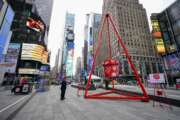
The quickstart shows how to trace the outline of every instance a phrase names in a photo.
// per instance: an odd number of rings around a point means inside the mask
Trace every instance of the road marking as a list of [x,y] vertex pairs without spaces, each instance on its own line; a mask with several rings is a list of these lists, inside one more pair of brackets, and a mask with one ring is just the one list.
[[25,96],[15,102],[0,110],[0,114],[1,113],[5,111],[18,103],[25,99],[27,96]]

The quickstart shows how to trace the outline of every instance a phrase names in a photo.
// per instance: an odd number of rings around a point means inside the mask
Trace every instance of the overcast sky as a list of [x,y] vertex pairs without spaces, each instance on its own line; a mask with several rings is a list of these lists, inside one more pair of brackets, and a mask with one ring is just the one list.
[[[73,13],[76,15],[75,18],[75,50],[74,63],[76,63],[76,58],[79,56],[81,56],[84,37],[84,31],[85,18],[85,14],[92,12],[99,13],[101,13],[103,0],[54,0],[54,3],[52,13],[50,28],[49,35],[48,47],[51,52],[51,62],[50,60],[51,67],[54,66],[55,61],[55,57],[57,53],[58,48],[61,48],[63,39],[65,16],[66,11]],[[176,0],[139,0],[143,5],[146,9],[148,16],[148,20],[149,18],[151,13],[160,12],[163,10],[173,2]]]

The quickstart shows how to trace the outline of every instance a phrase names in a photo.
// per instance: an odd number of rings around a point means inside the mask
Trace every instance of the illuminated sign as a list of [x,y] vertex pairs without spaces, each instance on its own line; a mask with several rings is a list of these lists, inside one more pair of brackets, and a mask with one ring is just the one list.
[[73,49],[74,49],[74,42],[67,42],[67,46],[68,50]]
[[0,64],[0,67],[5,67],[3,68],[5,72],[10,73],[15,73],[17,64],[18,57],[20,49],[20,44],[12,43],[10,43],[8,47],[7,53],[4,57],[4,60],[2,64]]
[[38,75],[39,74],[39,70],[38,69],[24,68],[19,68],[18,70],[19,74],[34,74]]
[[163,40],[161,39],[155,39],[156,47],[156,48],[159,54],[160,53],[165,53],[165,49]]
[[23,43],[22,49],[21,60],[33,60],[37,61],[42,62],[42,57],[44,53],[44,47],[40,45],[34,44],[27,44]]
[[153,31],[158,32],[156,31],[160,31],[160,28],[158,20],[152,20],[151,23],[152,21],[152,25]]
[[28,18],[27,23],[26,21],[26,26],[29,27],[29,28],[34,30],[38,32],[44,31],[44,25],[40,20],[36,20],[32,18]]
[[153,30],[152,34],[155,40],[155,46],[158,53],[161,54],[165,53],[165,48],[164,43],[162,38],[162,34],[160,30],[160,26],[158,20],[151,20],[152,24],[152,28]]
[[73,60],[69,59],[68,58],[66,65],[66,76],[72,76],[73,74]]
[[165,83],[165,81],[164,74],[162,73],[155,73],[153,74],[149,74],[149,78],[148,82],[153,83]]
[[73,41],[74,39],[74,33],[72,32],[68,32],[67,35],[66,39],[69,41]]
[[20,48],[20,44],[14,43],[10,43],[8,47],[7,54],[8,55],[18,56],[19,54]]
[[153,32],[153,37],[158,38],[162,38],[162,36],[161,32]]
[[47,64],[48,62],[48,52],[47,51],[43,51],[45,52],[43,53],[41,62],[44,64]]

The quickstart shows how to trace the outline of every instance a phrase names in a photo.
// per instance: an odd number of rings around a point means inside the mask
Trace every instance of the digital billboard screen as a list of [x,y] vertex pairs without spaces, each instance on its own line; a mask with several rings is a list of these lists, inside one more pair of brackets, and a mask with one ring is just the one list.
[[44,47],[40,45],[34,44],[29,44],[23,43],[22,47],[21,60],[33,60],[41,62],[42,60],[42,56],[44,52]]
[[163,58],[165,62],[166,66],[166,69],[168,69],[172,71],[176,71],[180,72],[180,60],[177,53],[175,51],[175,53],[167,55],[164,55]]
[[14,17],[14,12],[10,6],[8,6],[8,8],[6,12],[5,18],[7,22],[11,25],[12,22]]
[[20,49],[20,44],[12,43],[10,43],[8,47],[7,53],[4,57],[4,61],[3,64],[5,72],[11,73],[15,73],[18,59],[18,57]]
[[47,64],[48,62],[48,52],[46,51],[44,51],[42,55],[42,61],[40,61],[44,64]]
[[67,44],[68,50],[73,49],[74,49],[74,42],[67,42]]
[[14,13],[11,7],[9,5],[5,14],[4,20],[3,20],[0,32],[0,54],[2,54],[7,43],[8,38],[11,24],[12,24],[13,16],[14,18]]
[[39,20],[29,17],[26,23],[26,26],[31,29],[37,32],[41,32],[44,31],[45,27],[43,23]]
[[44,65],[40,67],[40,71],[50,71],[50,67],[48,65]]
[[68,32],[66,38],[67,41],[74,41],[74,33],[72,32]]
[[155,39],[156,47],[158,53],[165,53],[165,48],[164,44],[163,39]]
[[38,75],[39,74],[39,70],[38,69],[24,68],[19,68],[18,71],[19,74],[29,74]]
[[20,44],[16,43],[10,43],[8,47],[7,54],[8,55],[18,56],[19,54],[20,48]]

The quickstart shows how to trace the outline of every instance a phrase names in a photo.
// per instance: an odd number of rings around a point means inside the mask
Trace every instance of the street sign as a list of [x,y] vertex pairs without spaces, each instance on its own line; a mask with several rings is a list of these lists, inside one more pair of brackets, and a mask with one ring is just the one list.
[[151,83],[165,83],[165,78],[163,73],[157,73],[153,74],[149,74],[149,78],[148,82]]

